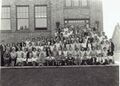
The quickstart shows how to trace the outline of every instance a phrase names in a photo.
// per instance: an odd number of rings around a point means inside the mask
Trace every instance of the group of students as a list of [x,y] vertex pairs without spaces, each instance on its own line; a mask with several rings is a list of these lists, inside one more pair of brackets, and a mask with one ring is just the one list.
[[114,54],[114,45],[111,39],[108,40],[108,39],[104,32],[101,32],[99,31],[95,28],[91,28],[86,26],[82,27],[77,27],[70,25],[69,25],[62,28],[58,28],[60,29],[56,31],[55,36],[47,37],[43,37],[43,36],[30,39],[28,38],[25,40],[20,41],[22,42],[13,43],[9,43],[5,44],[5,42],[2,42],[0,46],[1,54],[1,62],[3,66],[56,66],[75,65],[100,65],[113,64],[114,62],[113,56]]

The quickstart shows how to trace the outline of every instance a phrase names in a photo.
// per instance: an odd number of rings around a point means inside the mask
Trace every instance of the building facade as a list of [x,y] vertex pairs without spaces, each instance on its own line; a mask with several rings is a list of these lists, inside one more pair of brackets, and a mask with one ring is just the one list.
[[103,30],[103,17],[102,8],[102,4],[101,0],[2,0],[2,8],[1,27],[0,40],[4,40],[8,42],[14,41],[18,41],[26,39],[28,37],[48,36],[50,36],[54,35],[56,28],[56,23],[58,22],[63,26],[67,23],[69,23],[75,25],[82,25],[87,24],[91,26],[95,26],[96,25],[98,26],[98,30],[101,31]]

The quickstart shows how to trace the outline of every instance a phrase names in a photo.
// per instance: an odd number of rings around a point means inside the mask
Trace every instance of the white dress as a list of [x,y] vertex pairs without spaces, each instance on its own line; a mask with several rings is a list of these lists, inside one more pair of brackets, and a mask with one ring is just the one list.
[[23,56],[24,57],[20,59],[23,61],[26,61],[27,57],[27,52],[22,52]]
[[22,51],[17,51],[17,62],[16,60],[17,63],[22,62]]

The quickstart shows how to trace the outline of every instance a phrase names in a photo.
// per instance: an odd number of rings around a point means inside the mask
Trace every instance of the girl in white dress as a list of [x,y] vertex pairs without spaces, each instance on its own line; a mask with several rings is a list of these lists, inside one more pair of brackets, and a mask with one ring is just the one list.
[[18,48],[17,55],[17,62],[16,60],[17,65],[21,66],[22,64],[22,56],[23,58],[22,52],[20,48]]
[[37,63],[37,53],[36,48],[33,48],[33,52],[32,50],[33,55],[32,62],[33,60],[33,65],[34,67]]
[[26,65],[27,57],[27,48],[24,48],[22,52],[22,65]]

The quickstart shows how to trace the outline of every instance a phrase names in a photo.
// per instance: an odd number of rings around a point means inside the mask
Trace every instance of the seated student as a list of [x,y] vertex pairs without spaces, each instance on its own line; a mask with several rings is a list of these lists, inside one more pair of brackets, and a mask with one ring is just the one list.
[[83,47],[82,46],[80,50],[81,55],[81,59],[82,61],[85,51]]
[[27,56],[27,48],[23,48],[22,55],[22,65],[26,66]]
[[98,46],[96,46],[96,51],[97,55],[101,54],[101,49],[100,45]]
[[26,44],[23,39],[20,43],[20,44],[21,47],[25,47],[26,45]]
[[60,46],[60,44],[58,40],[55,44],[56,46],[57,51],[58,50]]
[[101,35],[103,39],[107,36],[106,35],[105,32],[101,32]]
[[92,44],[92,48],[96,48],[97,44],[98,44],[96,40],[93,40]]
[[50,46],[50,49],[53,53],[54,46],[53,41]]
[[103,39],[104,42],[108,40],[107,36],[106,35]]
[[35,47],[35,43],[36,39],[34,38],[33,37],[31,43],[33,47]]
[[24,50],[26,48],[27,49],[25,42],[23,45],[22,43],[22,50]]
[[16,62],[18,66],[22,66],[22,51],[19,47],[17,53],[17,58]]
[[77,47],[74,52],[74,56],[75,62],[74,60],[75,65],[80,65],[81,63],[81,53]]
[[92,49],[90,53],[91,58],[90,63],[91,65],[95,65],[96,63],[96,57],[97,53],[94,46],[93,48],[92,46]]
[[46,60],[47,66],[54,66],[55,64],[55,57],[53,57],[50,53],[50,55],[46,57]]
[[74,52],[75,49],[75,41],[73,40],[71,44],[71,47]]
[[104,65],[109,64],[108,61],[109,60],[107,54],[107,48],[105,46],[102,51],[102,54],[105,61],[103,64]]
[[30,41],[28,48],[27,46],[28,50],[32,50],[33,47],[31,42]]
[[105,42],[103,40],[100,44],[102,50],[105,46]]
[[94,39],[94,37],[92,37],[91,33],[88,39],[89,42],[92,43]]
[[91,55],[90,57],[90,52],[91,52],[90,48],[87,48],[86,52],[85,50],[86,54],[87,61],[86,61],[88,65],[90,65]]
[[73,50],[70,44],[69,47],[68,53],[72,55],[73,54]]
[[16,65],[16,61],[17,55],[15,48],[13,46],[11,53],[10,52],[11,58],[11,66],[15,66]]
[[63,48],[63,53],[66,58],[67,56],[67,54],[68,52],[66,47]]
[[40,45],[40,41],[38,42],[37,42],[35,47],[33,48],[36,48],[37,51],[39,49],[41,44]]
[[83,58],[81,64],[82,65],[87,65],[87,53],[85,52],[83,56]]
[[75,44],[78,49],[80,46],[79,39],[77,36],[76,43]]
[[44,53],[39,54],[41,55],[37,55],[37,62],[38,66],[44,66],[45,64],[45,59],[46,57]]
[[52,54],[52,53],[49,47],[47,47],[46,50],[46,56],[48,56]]
[[33,65],[34,66],[38,65],[37,64],[37,53],[36,48],[33,48],[32,55],[33,53],[33,59],[32,57]]
[[58,62],[59,54],[55,46],[52,53],[53,57],[55,57],[55,65],[59,65],[57,64]]
[[[46,53],[46,49],[47,48],[43,47],[43,50],[40,52],[43,53],[45,57],[47,56]],[[51,53],[52,53],[52,52],[51,51]]]
[[37,55],[37,53],[36,48],[33,48],[32,54],[33,52],[33,57],[36,57]]
[[105,46],[107,50],[108,50],[110,46],[110,43],[107,39],[105,42]]
[[59,65],[62,66],[67,65],[66,61],[66,57],[64,55],[63,50],[60,56],[59,54],[59,62],[60,60]]
[[10,50],[11,46],[11,44],[9,43],[6,44],[6,49]]
[[56,61],[56,65],[59,66],[61,61],[61,56],[63,52],[62,49],[62,47],[59,47],[58,51],[55,53],[59,56],[55,57]]
[[69,49],[70,44],[69,43],[67,39],[66,47],[68,51]]
[[89,39],[87,42],[87,49],[88,47],[91,51],[92,49],[92,44]]
[[67,65],[74,65],[74,59],[71,53],[69,53],[66,60],[67,61]]
[[59,47],[58,50],[58,54],[61,55],[62,53],[62,47]]
[[65,38],[69,37],[69,35],[70,31],[68,30],[66,31],[65,31],[62,33]]
[[29,47],[30,39],[28,37],[25,42],[26,43],[26,47]]
[[97,37],[101,43],[102,39],[103,41],[103,37],[100,32],[99,32],[97,36]]
[[32,52],[28,52],[27,55],[27,66],[33,66],[33,56]]
[[5,67],[6,66],[10,66],[10,62],[11,58],[10,52],[7,48],[3,56],[4,62]]
[[86,44],[85,40],[84,38],[83,43],[81,43],[82,49],[83,47],[85,51],[87,47],[87,42]]
[[102,54],[100,52],[98,55],[97,53],[96,64],[97,65],[99,65],[104,63],[104,61],[102,57]]

